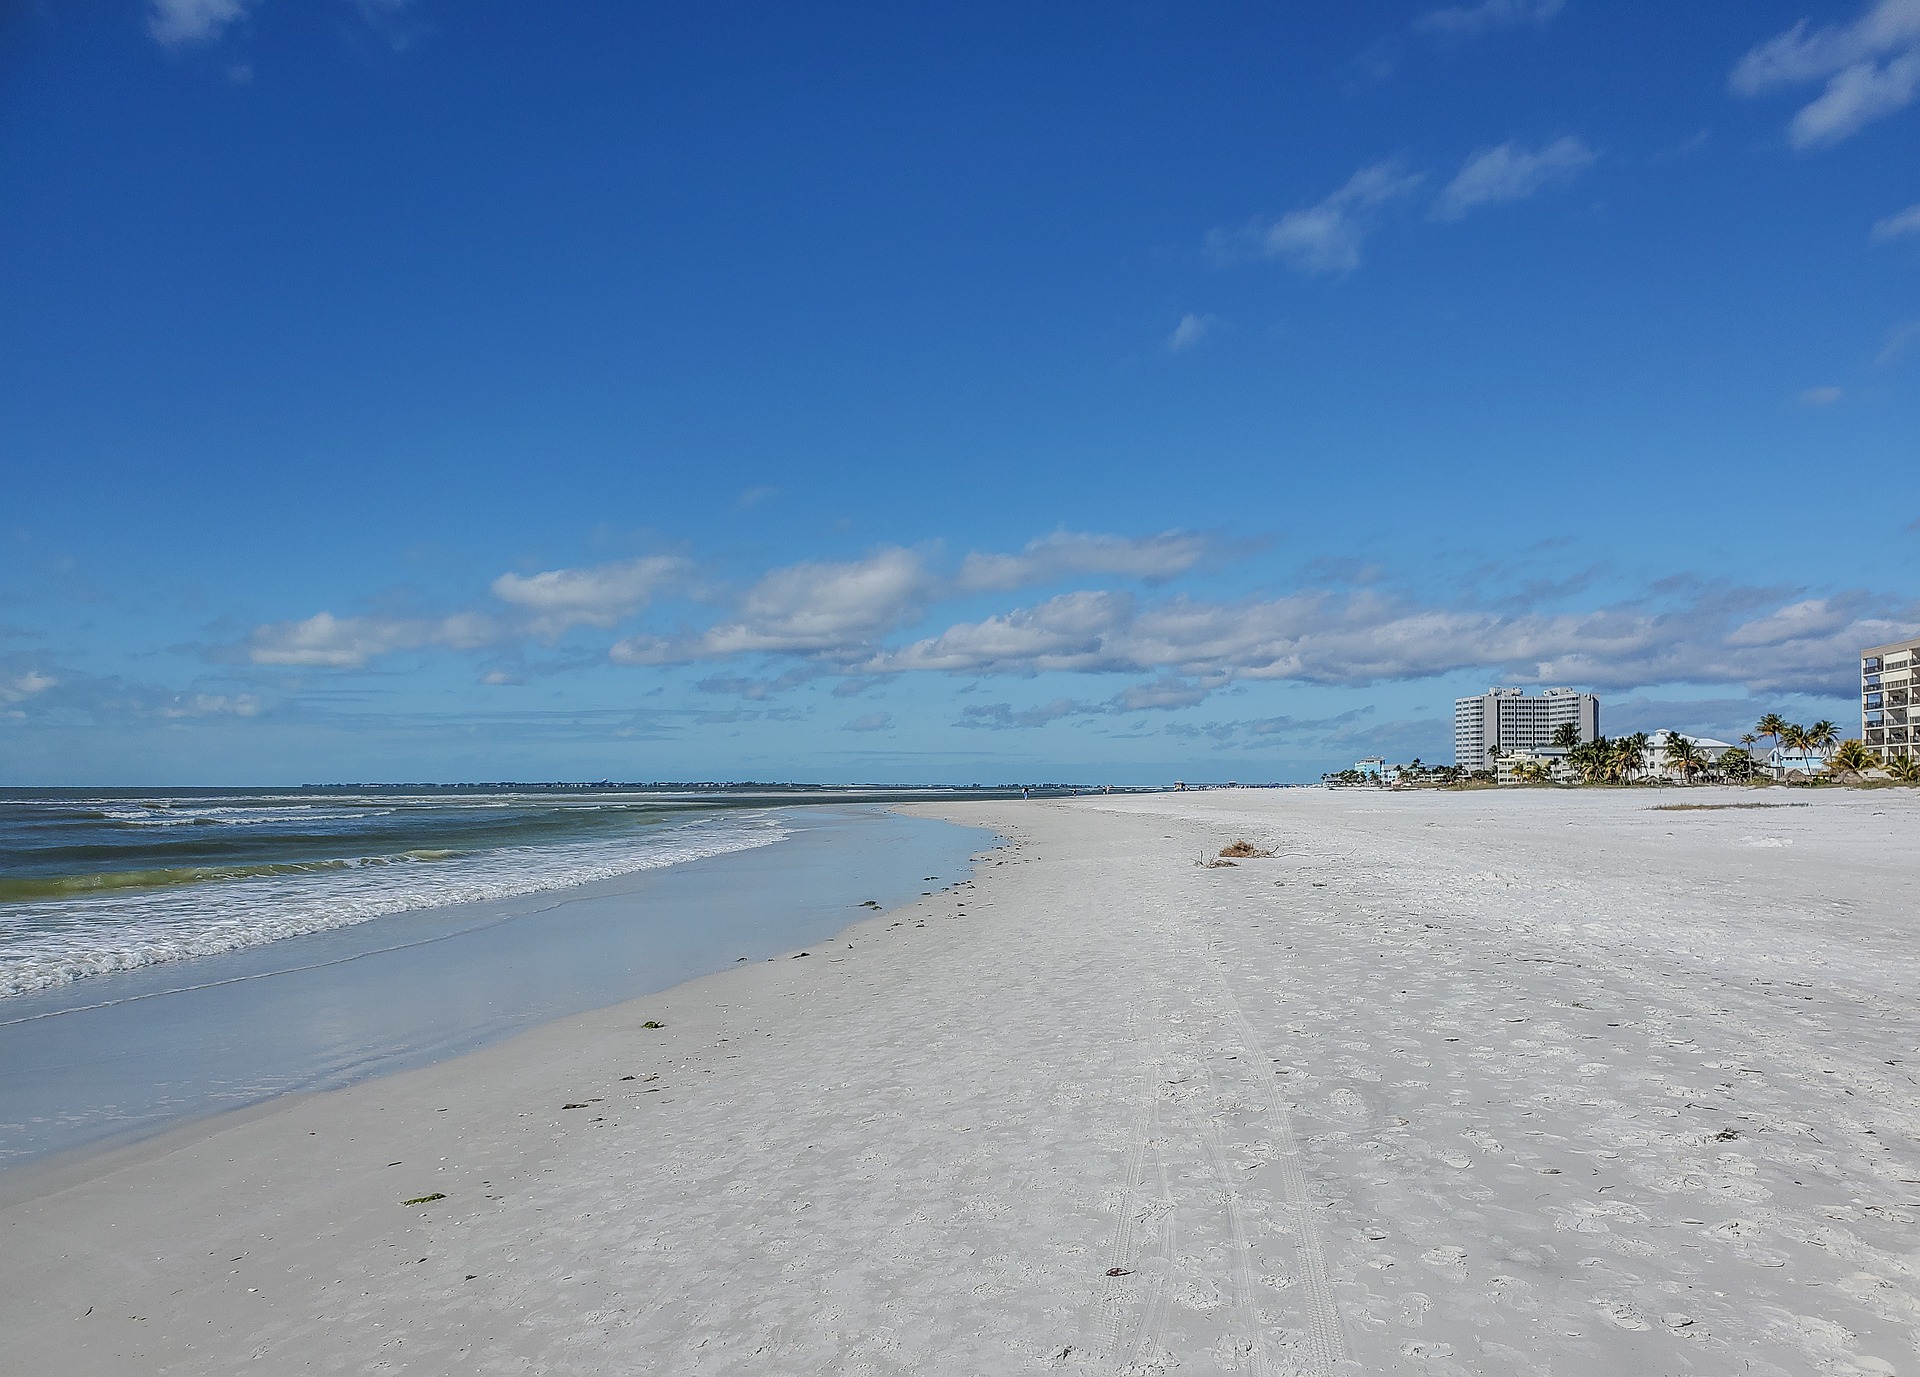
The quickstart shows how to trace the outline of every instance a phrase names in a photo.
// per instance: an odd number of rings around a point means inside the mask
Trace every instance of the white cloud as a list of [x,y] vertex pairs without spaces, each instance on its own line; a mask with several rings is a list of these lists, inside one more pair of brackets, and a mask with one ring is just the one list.
[[1804,405],[1812,407],[1827,407],[1839,401],[1844,392],[1839,386],[1818,386],[1803,390],[1797,396],[1798,401]]
[[1883,242],[1899,237],[1912,234],[1920,234],[1920,204],[1916,204],[1879,221],[1872,228],[1872,239],[1877,242]]
[[1595,161],[1596,153],[1579,138],[1567,135],[1531,152],[1512,142],[1474,153],[1437,199],[1433,213],[1440,220],[1459,219],[1475,207],[1524,199],[1549,186],[1568,182]]
[[1778,88],[1825,80],[1824,92],[1796,113],[1789,127],[1789,142],[1798,149],[1840,142],[1869,123],[1909,105],[1920,90],[1920,0],[1874,0],[1854,21],[1811,29],[1805,20],[1746,53],[1730,75],[1730,86],[1738,95],[1753,96]]
[[883,711],[864,714],[846,723],[843,729],[852,732],[868,732],[884,730],[893,725],[891,715]]
[[1311,273],[1345,273],[1360,266],[1363,241],[1377,223],[1380,209],[1413,191],[1423,180],[1422,174],[1407,171],[1399,161],[1391,160],[1362,167],[1340,188],[1315,205],[1291,211],[1270,224],[1257,223],[1233,234],[1216,231],[1209,241],[1216,258],[1228,260],[1249,256],[1283,259],[1299,271]]
[[1871,122],[1910,105],[1920,87],[1920,50],[1915,48],[1881,66],[1870,63],[1859,64],[1835,75],[1822,95],[1796,113],[1789,127],[1789,142],[1798,149],[1839,142]]
[[610,654],[617,663],[659,664],[747,653],[850,654],[875,641],[916,614],[937,583],[916,554],[898,547],[886,547],[859,561],[802,563],[768,573],[746,592],[735,617],[689,639],[670,640],[641,635],[615,644]]
[[152,0],[147,29],[157,41],[169,47],[181,47],[213,41],[230,25],[243,18],[251,0]]
[[1480,4],[1445,7],[1420,16],[1412,26],[1419,31],[1465,36],[1473,35],[1495,29],[1531,24],[1544,25],[1564,8],[1564,0],[1481,0]]
[[1114,575],[1156,582],[1178,576],[1217,551],[1219,542],[1211,536],[1175,530],[1140,538],[1061,531],[1032,541],[1019,554],[970,553],[955,577],[946,580],[928,569],[917,553],[889,546],[857,561],[803,563],[767,573],[745,593],[733,616],[700,633],[673,639],[641,634],[619,642],[610,650],[614,662],[629,664],[678,663],[744,654],[797,654],[833,660],[860,661],[876,655],[880,640],[918,617],[935,598],[984,591],[1003,591],[1086,574]]
[[1183,574],[1219,550],[1215,538],[1192,532],[1173,530],[1152,536],[1135,538],[1061,531],[1032,541],[1018,554],[970,553],[963,562],[956,583],[961,590],[1008,590],[1081,574],[1105,574],[1159,581]]
[[1166,340],[1166,348],[1171,352],[1183,352],[1196,346],[1208,336],[1216,321],[1211,315],[1184,314]]
[[1830,691],[1850,681],[1858,646],[1895,640],[1907,623],[1865,613],[1873,604],[1862,595],[1812,600],[1742,620],[1735,609],[1757,596],[1703,598],[1694,606],[1656,612],[1634,605],[1580,612],[1511,615],[1485,609],[1429,607],[1364,592],[1340,595],[1317,591],[1224,605],[1181,598],[1146,605],[1120,594],[1083,591],[948,630],[873,658],[867,672],[941,671],[974,673],[1141,672],[1353,686],[1487,668],[1517,682],[1579,682],[1604,689],[1668,682],[1742,683],[1752,690]]
[[30,670],[6,679],[0,679],[0,704],[9,706],[23,702],[57,685],[59,680],[36,670]]
[[490,585],[496,598],[534,614],[529,629],[536,635],[551,637],[577,625],[608,628],[645,606],[659,591],[684,579],[690,568],[685,560],[671,556],[652,556],[588,568],[550,570],[527,576],[504,573]]
[[1060,595],[1034,607],[954,626],[937,636],[876,656],[868,667],[873,672],[896,672],[904,670],[960,670],[976,672],[1031,672],[1049,669],[1104,669],[1124,667],[1108,653],[1107,636],[1131,619],[1135,602],[1130,595],[1108,591],[1084,591]]
[[460,613],[437,619],[381,617],[338,617],[324,611],[303,620],[261,625],[245,645],[247,658],[260,665],[327,668],[359,668],[377,656],[395,651],[429,648],[475,649],[495,642],[501,630],[492,620],[476,613]]
[[251,694],[222,695],[201,693],[176,695],[172,700],[159,708],[160,717],[175,719],[227,716],[251,717],[258,715],[261,709],[260,699]]
[[1889,365],[1910,345],[1920,337],[1920,317],[1895,326],[1888,332],[1882,348],[1875,360],[1879,366]]

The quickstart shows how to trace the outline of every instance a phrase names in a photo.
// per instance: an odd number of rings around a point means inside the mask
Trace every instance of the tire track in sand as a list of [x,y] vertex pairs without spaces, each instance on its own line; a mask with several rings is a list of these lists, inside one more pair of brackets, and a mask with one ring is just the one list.
[[[1266,1349],[1265,1328],[1256,1299],[1256,1283],[1252,1267],[1253,1247],[1244,1219],[1241,1192],[1237,1189],[1216,1114],[1200,1113],[1200,1135],[1206,1145],[1210,1164],[1219,1182],[1228,1226],[1229,1274],[1235,1312],[1241,1319],[1255,1377],[1269,1377],[1271,1368]],[[1217,1090],[1217,1083],[1204,1060],[1197,1061],[1211,1091]]]
[[1294,1216],[1296,1247],[1307,1330],[1307,1355],[1311,1372],[1330,1373],[1347,1358],[1345,1336],[1291,1121],[1291,1111],[1272,1076],[1273,1061],[1261,1043],[1231,987],[1222,954],[1213,932],[1206,935],[1208,953],[1226,1012],[1247,1053],[1245,1060],[1265,1105],[1267,1126],[1278,1152],[1272,1163],[1280,1176],[1280,1200]]
[[[1160,1110],[1166,1061],[1158,1008],[1148,1011],[1148,1058],[1143,1072],[1144,1094],[1135,1119],[1135,1135],[1129,1157],[1123,1206],[1109,1253],[1109,1265],[1139,1272],[1131,1264],[1137,1255],[1136,1224],[1144,1218],[1142,1194],[1147,1156],[1151,1151],[1160,1185],[1158,1213],[1163,1222],[1156,1252],[1160,1264],[1146,1276],[1146,1298],[1130,1335],[1123,1332],[1128,1299],[1135,1289],[1122,1278],[1111,1278],[1103,1302],[1108,1355],[1120,1373],[1158,1370],[1135,1366],[1142,1349],[1161,1347],[1169,1316],[1168,1293],[1178,1221],[1163,1154],[1155,1143],[1162,1127]],[[1127,1018],[1130,1026],[1137,1021],[1131,1009]]]

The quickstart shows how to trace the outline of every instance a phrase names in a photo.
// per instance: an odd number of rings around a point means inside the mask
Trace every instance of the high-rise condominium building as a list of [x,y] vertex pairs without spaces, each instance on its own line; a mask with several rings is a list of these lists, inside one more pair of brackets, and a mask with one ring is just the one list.
[[1599,700],[1595,695],[1579,693],[1569,687],[1550,688],[1536,696],[1527,696],[1521,688],[1495,687],[1482,695],[1456,700],[1454,717],[1455,765],[1470,770],[1492,769],[1494,754],[1511,750],[1535,750],[1551,746],[1558,727],[1571,723],[1580,742],[1590,742],[1599,735]]
[[1920,637],[1897,643],[1869,648],[1861,653],[1862,742],[1883,761],[1907,758],[1920,753],[1920,730],[1909,724],[1920,720],[1914,713],[1920,702],[1915,696],[1920,687],[1915,671],[1920,665]]

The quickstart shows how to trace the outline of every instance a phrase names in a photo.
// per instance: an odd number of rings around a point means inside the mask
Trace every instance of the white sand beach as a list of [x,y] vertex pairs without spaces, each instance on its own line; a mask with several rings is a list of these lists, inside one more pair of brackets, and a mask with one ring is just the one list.
[[[1686,790],[1429,793],[1254,791],[958,805],[919,810],[997,829],[1009,840],[965,884],[864,923],[830,943],[548,1026],[466,1057],[200,1125],[103,1157],[0,1174],[0,1367],[10,1373],[974,1373],[1882,1374],[1920,1371],[1920,840],[1920,797],[1910,791]],[[1193,862],[1240,837],[1278,854],[1212,870]]]

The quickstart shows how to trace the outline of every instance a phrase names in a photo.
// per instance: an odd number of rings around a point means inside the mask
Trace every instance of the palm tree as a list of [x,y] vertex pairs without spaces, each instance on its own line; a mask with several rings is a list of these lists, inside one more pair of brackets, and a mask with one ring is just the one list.
[[1778,744],[1788,724],[1777,712],[1769,712],[1761,717],[1754,728],[1754,735],[1768,737]]
[[1828,720],[1820,720],[1806,731],[1806,743],[1808,748],[1828,754],[1838,742],[1838,733],[1835,724]]
[[1868,769],[1878,764],[1877,759],[1867,750],[1862,741],[1855,739],[1847,739],[1839,743],[1828,765],[1829,772],[1836,775],[1858,778]]
[[1631,782],[1631,777],[1643,769],[1648,757],[1651,739],[1647,732],[1636,732],[1622,739],[1627,747],[1625,758],[1627,781]]
[[1905,783],[1920,783],[1920,757],[1906,756],[1885,761],[1882,766],[1892,779]]
[[1804,755],[1809,750],[1807,729],[1797,724],[1785,723],[1780,730],[1779,737],[1781,751],[1787,753],[1798,753],[1801,757],[1797,763],[1791,764],[1784,760],[1779,762],[1780,777],[1784,779],[1790,770],[1803,770],[1805,765]]
[[1557,726],[1552,735],[1551,745],[1570,751],[1579,744],[1579,730],[1575,724],[1568,722]]
[[1689,783],[1693,772],[1701,767],[1703,762],[1695,743],[1690,739],[1670,729],[1663,746],[1663,756],[1666,764],[1678,770],[1683,783]]

